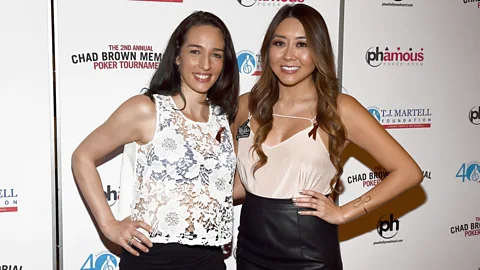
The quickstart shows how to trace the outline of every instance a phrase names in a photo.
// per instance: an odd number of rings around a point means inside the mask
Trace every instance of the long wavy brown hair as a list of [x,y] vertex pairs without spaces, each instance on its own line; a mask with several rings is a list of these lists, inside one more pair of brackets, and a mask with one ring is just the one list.
[[302,24],[306,35],[307,46],[310,50],[316,67],[312,75],[312,79],[315,86],[317,96],[316,113],[316,119],[318,126],[328,134],[328,145],[329,157],[337,172],[329,184],[333,190],[344,169],[340,162],[340,156],[346,140],[346,132],[338,113],[337,100],[340,88],[335,68],[334,56],[328,30],[325,22],[320,13],[310,6],[302,4],[284,5],[274,17],[267,30],[261,48],[261,55],[263,72],[258,81],[253,88],[249,96],[249,109],[253,117],[259,124],[252,148],[258,156],[259,160],[253,166],[253,173],[266,164],[268,159],[261,147],[272,128],[273,120],[273,107],[279,98],[279,82],[269,65],[269,49],[275,32],[279,24],[286,18],[295,18]]

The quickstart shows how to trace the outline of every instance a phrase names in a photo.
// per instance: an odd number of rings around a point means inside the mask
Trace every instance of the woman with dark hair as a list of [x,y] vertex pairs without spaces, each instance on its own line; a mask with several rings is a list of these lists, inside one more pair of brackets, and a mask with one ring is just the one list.
[[[243,199],[236,255],[238,269],[323,269],[338,270],[343,268],[339,246],[337,225],[351,221],[371,211],[421,182],[422,174],[418,166],[410,156],[354,98],[340,93],[335,67],[333,52],[328,30],[323,18],[315,9],[303,4],[283,6],[273,19],[266,33],[261,50],[263,73],[251,92],[240,97],[238,114],[234,122],[234,136],[236,136],[237,166],[234,189],[234,200]],[[348,142],[355,143],[376,158],[390,173],[381,183],[357,199],[338,207],[332,198],[335,187],[343,171],[339,156]]]
[[[72,157],[72,167],[78,186],[103,234],[110,240],[123,248],[119,269],[225,269],[221,246],[231,242],[233,221],[233,200],[232,195],[235,166],[235,154],[230,125],[236,115],[239,91],[239,77],[235,51],[229,31],[221,19],[211,13],[198,11],[183,20],[173,33],[168,43],[161,62],[145,94],[135,96],[126,101],[111,115],[107,121],[91,133],[75,150]],[[118,147],[124,145],[120,186],[121,196],[117,220],[112,213],[106,201],[96,166],[96,162]]]

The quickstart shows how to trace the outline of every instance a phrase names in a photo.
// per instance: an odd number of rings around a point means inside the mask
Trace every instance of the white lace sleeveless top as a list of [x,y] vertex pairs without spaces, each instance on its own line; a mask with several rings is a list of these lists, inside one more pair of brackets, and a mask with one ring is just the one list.
[[189,245],[198,245],[219,246],[231,242],[233,226],[233,200],[232,195],[234,174],[236,163],[232,137],[226,115],[218,113],[220,107],[210,106],[209,122],[195,122],[185,117],[177,107],[170,96],[156,95],[157,123],[154,138],[150,143],[143,145],[132,143],[125,146],[122,164],[121,181],[120,185],[121,197],[119,201],[119,219],[131,216],[133,220],[143,220],[155,229],[149,236],[153,243],[177,243]]

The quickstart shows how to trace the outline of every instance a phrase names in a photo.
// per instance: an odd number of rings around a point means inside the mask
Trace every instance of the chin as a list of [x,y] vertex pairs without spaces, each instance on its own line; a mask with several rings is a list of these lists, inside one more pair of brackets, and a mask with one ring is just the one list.
[[210,86],[207,88],[203,87],[199,88],[194,88],[193,90],[198,93],[203,94],[209,93],[208,92],[213,85],[211,86]]
[[285,86],[289,87],[297,85],[300,81],[286,80],[279,80],[280,83]]

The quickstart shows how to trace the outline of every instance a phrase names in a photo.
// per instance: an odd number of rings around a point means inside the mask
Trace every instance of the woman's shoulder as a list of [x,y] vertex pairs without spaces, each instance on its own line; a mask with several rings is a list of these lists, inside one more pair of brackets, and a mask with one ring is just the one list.
[[237,114],[235,119],[235,123],[236,125],[240,125],[241,124],[247,120],[250,114],[249,111],[249,94],[251,93],[243,93],[239,98],[239,105]]
[[127,112],[133,116],[138,119],[142,119],[150,117],[156,115],[156,106],[154,101],[149,96],[142,94],[138,94],[126,100],[120,107],[123,111]]
[[358,127],[363,128],[369,126],[374,118],[368,111],[355,97],[345,94],[340,94],[337,99],[337,103],[339,115],[345,127],[351,131]]
[[248,93],[245,93],[239,96],[239,105],[242,106],[248,106],[248,101],[250,92],[246,92]]
[[238,110],[233,123],[233,128],[235,129],[239,126],[243,124],[248,118],[250,114],[249,113],[248,102],[249,104],[249,93],[243,93],[239,98]]
[[340,93],[337,98],[337,105],[340,115],[348,116],[358,112],[359,109],[364,109],[362,105],[357,101],[357,99],[350,95],[342,93]]

